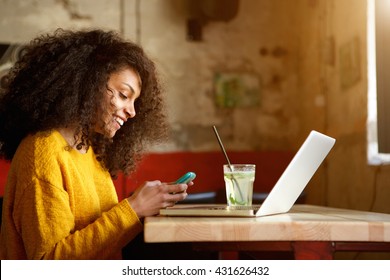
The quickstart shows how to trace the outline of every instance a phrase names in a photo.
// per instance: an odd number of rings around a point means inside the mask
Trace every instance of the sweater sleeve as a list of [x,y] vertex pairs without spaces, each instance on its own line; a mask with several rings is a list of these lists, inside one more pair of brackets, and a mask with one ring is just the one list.
[[108,259],[118,256],[118,252],[142,230],[142,224],[128,202],[124,200],[117,204],[107,211],[102,213],[100,217],[82,229],[75,230],[75,223],[67,192],[48,183],[37,179],[32,182],[32,187],[24,188],[24,192],[17,203],[13,214],[16,228],[22,238],[28,259]]

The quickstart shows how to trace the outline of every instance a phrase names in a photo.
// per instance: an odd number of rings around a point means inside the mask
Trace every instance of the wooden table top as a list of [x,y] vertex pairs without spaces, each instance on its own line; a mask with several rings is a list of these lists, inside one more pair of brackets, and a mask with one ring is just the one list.
[[200,242],[247,241],[359,241],[382,242],[390,242],[390,214],[361,211],[300,204],[296,204],[288,213],[261,217],[178,217],[156,216],[145,218],[144,242]]

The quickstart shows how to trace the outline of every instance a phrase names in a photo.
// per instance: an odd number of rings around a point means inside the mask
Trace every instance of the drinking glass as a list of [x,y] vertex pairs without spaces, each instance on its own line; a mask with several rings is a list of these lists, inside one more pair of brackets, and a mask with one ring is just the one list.
[[248,206],[252,205],[253,193],[253,185],[255,178],[255,165],[251,164],[232,164],[230,165],[226,164],[223,166],[224,174],[224,178],[226,190],[227,204],[230,206]]

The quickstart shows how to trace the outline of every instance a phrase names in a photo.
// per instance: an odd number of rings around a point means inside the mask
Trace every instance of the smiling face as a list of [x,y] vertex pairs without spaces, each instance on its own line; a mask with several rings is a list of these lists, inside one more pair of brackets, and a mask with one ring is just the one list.
[[116,72],[111,75],[107,84],[106,94],[103,100],[103,103],[98,112],[100,119],[95,127],[95,131],[110,138],[114,137],[115,134],[129,118],[133,118],[136,114],[134,104],[136,100],[140,95],[141,91],[141,81],[137,72],[127,67],[126,69]]

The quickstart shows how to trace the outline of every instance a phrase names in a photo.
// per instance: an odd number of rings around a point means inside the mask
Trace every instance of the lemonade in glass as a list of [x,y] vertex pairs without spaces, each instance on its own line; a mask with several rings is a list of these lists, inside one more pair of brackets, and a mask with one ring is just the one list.
[[227,164],[223,166],[226,191],[227,203],[230,206],[248,206],[252,205],[253,189],[253,185],[255,178],[255,165],[251,164],[235,164],[227,165]]

